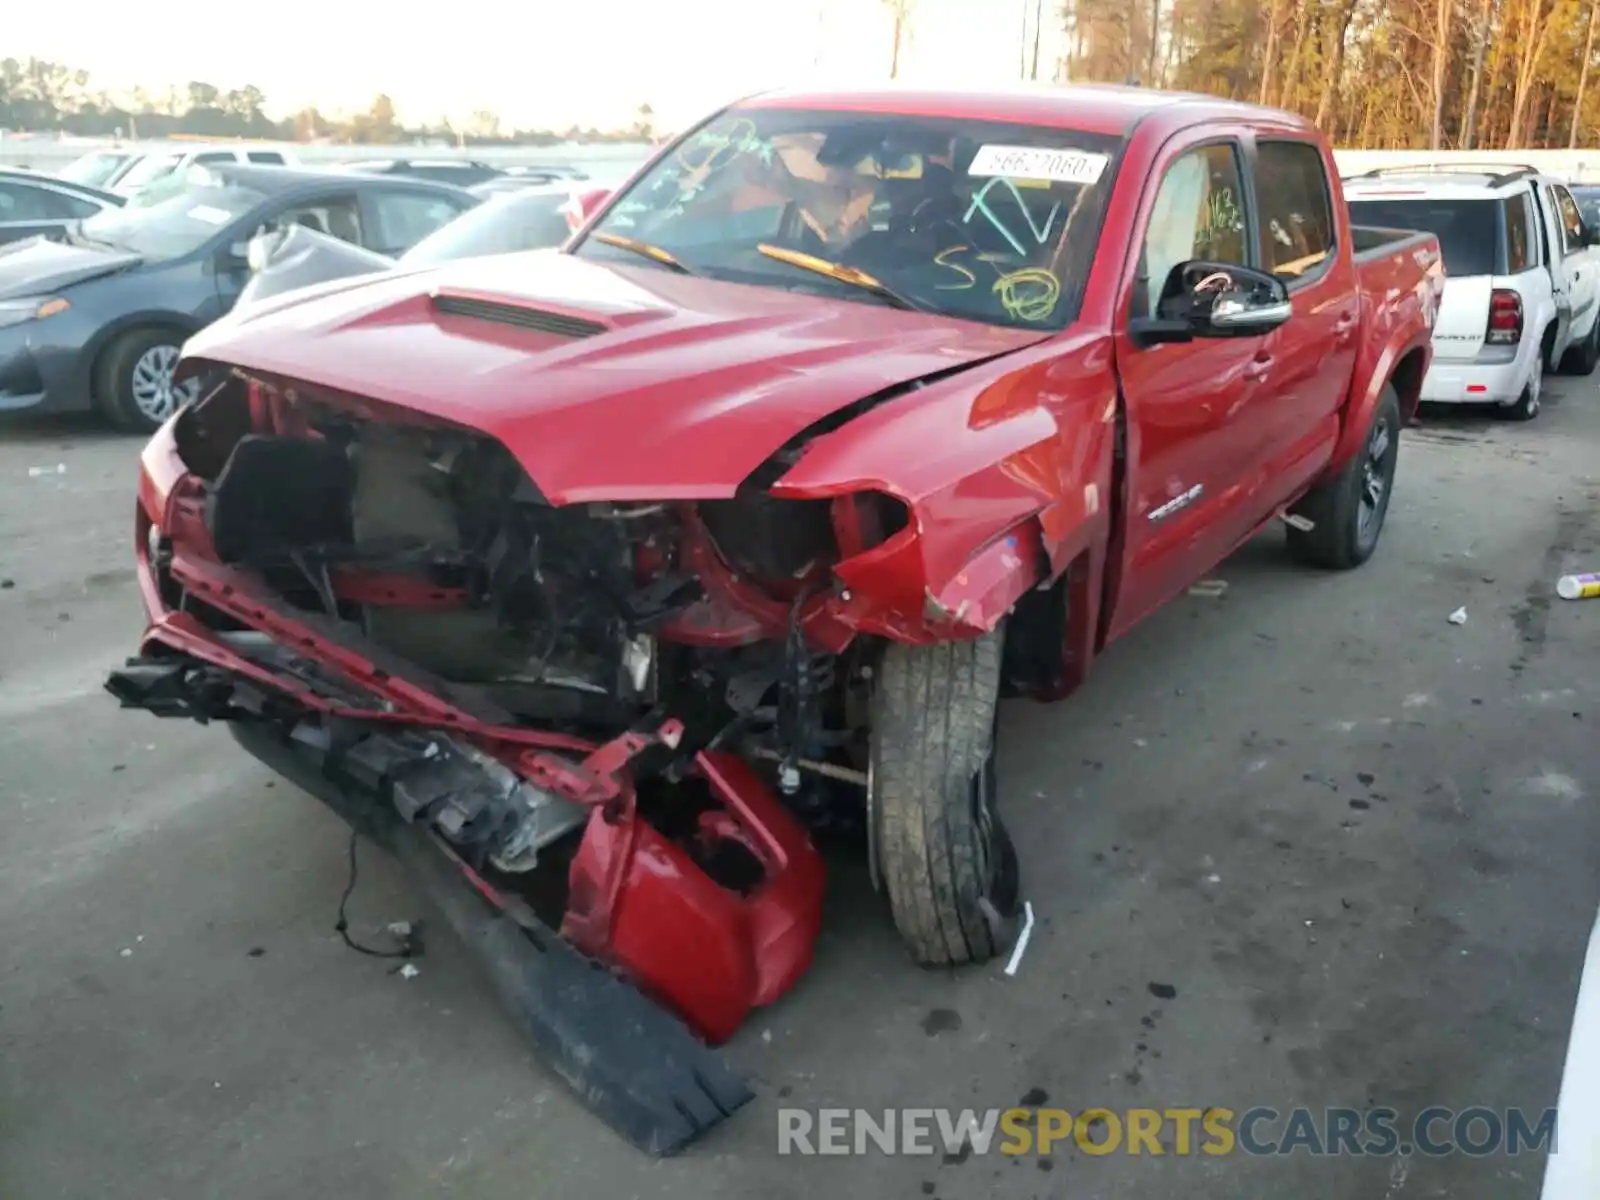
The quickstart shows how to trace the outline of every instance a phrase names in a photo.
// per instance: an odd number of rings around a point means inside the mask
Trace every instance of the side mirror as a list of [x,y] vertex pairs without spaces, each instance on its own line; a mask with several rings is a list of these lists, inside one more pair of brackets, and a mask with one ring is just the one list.
[[218,268],[227,271],[245,271],[250,269],[249,259],[250,243],[242,240],[232,242],[218,253]]
[[1586,247],[1600,246],[1600,225],[1591,225],[1585,224],[1581,244]]
[[1130,322],[1130,333],[1140,345],[1187,342],[1197,337],[1216,338],[1263,336],[1285,323],[1292,314],[1292,304],[1284,283],[1271,274],[1236,264],[1201,261],[1180,262],[1169,273],[1153,317],[1139,317]]

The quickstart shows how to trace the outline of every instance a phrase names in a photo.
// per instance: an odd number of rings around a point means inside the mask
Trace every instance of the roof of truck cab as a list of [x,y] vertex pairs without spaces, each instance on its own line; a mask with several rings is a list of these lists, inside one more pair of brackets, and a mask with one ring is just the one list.
[[735,107],[818,109],[982,119],[1048,126],[1125,136],[1144,118],[1160,112],[1182,117],[1181,125],[1211,120],[1252,122],[1312,132],[1314,125],[1297,115],[1280,110],[1194,93],[1168,92],[1129,86],[1096,84],[1044,85],[1019,84],[1006,87],[970,88],[934,88],[888,85],[848,89],[801,89],[768,91],[749,97]]

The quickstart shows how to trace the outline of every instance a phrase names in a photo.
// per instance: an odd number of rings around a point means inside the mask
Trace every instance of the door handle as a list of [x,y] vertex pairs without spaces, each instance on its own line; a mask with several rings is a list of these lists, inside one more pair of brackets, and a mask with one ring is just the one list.
[[1272,355],[1259,354],[1244,367],[1242,374],[1246,380],[1259,380],[1264,378],[1268,373],[1273,362]]

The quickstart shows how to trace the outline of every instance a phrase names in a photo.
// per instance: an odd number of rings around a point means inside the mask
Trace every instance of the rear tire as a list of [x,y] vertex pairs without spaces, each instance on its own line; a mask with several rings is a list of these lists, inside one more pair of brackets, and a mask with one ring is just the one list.
[[928,967],[986,961],[1008,945],[1019,898],[1016,851],[995,807],[995,726],[1001,678],[1003,627],[975,640],[923,646],[889,643],[880,665],[873,701],[869,801],[877,861],[897,929],[915,961]]
[[1398,397],[1392,385],[1387,383],[1359,451],[1334,477],[1318,485],[1294,507],[1294,512],[1315,522],[1311,530],[1288,528],[1289,552],[1300,561],[1326,569],[1347,570],[1364,564],[1376,550],[1385,520],[1397,466],[1401,420]]
[[1524,388],[1517,401],[1511,404],[1500,407],[1497,412],[1503,419],[1522,422],[1531,421],[1539,414],[1541,406],[1540,394],[1541,390],[1536,381],[1530,381]]
[[1563,374],[1583,376],[1591,375],[1600,363],[1600,316],[1597,316],[1584,340],[1581,344],[1569,348],[1562,358],[1560,366]]
[[97,408],[117,427],[132,433],[150,434],[159,429],[171,415],[198,395],[199,382],[193,378],[174,388],[170,377],[179,357],[184,335],[176,329],[148,328],[123,333],[99,357],[93,389]]

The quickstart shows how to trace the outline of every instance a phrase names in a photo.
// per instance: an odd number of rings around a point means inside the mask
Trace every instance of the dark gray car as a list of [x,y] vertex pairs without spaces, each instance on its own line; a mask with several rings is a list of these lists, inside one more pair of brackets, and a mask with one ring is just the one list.
[[543,185],[495,196],[431,233],[397,258],[378,254],[303,228],[289,228],[263,235],[251,246],[250,255],[255,272],[238,300],[240,307],[300,288],[396,267],[409,268],[432,266],[459,259],[560,246],[572,232],[567,212],[571,195],[564,185]]
[[0,247],[0,410],[70,411],[96,408],[121,428],[151,432],[194,395],[195,385],[173,387],[172,372],[185,339],[232,308],[250,276],[246,249],[252,236],[275,227],[302,225],[384,255],[399,254],[479,200],[461,189],[411,179],[249,166],[218,166],[188,190],[151,206],[108,211],[71,226],[61,243],[37,238]]

